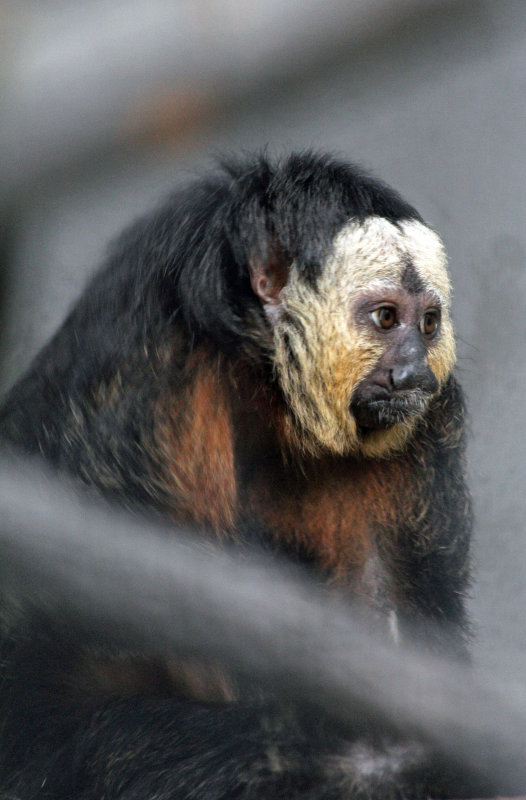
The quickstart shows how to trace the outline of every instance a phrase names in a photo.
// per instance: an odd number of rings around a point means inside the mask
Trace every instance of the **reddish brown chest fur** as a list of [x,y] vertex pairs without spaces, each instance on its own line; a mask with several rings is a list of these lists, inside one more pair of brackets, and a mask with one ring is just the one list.
[[[248,392],[242,380],[226,379],[219,363],[212,365],[196,358],[192,365],[190,379],[177,394],[163,399],[158,435],[163,456],[172,516],[179,522],[190,523],[235,537],[239,525],[289,551],[304,554],[331,576],[342,581],[358,576],[380,547],[385,551],[386,537],[394,537],[403,517],[414,518],[415,478],[411,473],[408,459],[401,457],[379,461],[328,456],[324,457],[295,458],[281,440],[284,424],[279,408],[270,402],[268,393]],[[259,407],[264,396],[264,408]]]
[[161,397],[156,414],[156,437],[163,478],[163,487],[168,498],[168,510],[175,520],[186,525],[195,523],[201,528],[210,529],[219,535],[234,532],[237,490],[235,472],[232,421],[228,394],[220,374],[219,362],[210,365],[204,355],[198,352],[187,366],[187,374],[181,386]]
[[340,580],[359,574],[371,557],[376,554],[380,538],[395,534],[401,514],[410,502],[406,478],[407,469],[403,463],[326,459],[309,464],[303,474],[287,475],[285,470],[261,469],[246,491],[246,508],[240,509],[258,524],[276,541],[293,550],[298,550],[310,556],[321,568]]

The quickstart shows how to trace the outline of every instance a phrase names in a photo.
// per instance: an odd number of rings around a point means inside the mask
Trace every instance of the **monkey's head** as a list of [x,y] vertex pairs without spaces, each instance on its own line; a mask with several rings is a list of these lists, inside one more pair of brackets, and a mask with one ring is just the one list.
[[250,260],[251,287],[262,307],[273,338],[273,359],[275,371],[289,411],[289,436],[308,452],[356,453],[369,457],[383,457],[404,447],[433,398],[450,375],[455,362],[455,345],[450,315],[450,287],[445,254],[439,237],[399,198],[399,212],[391,210],[396,195],[372,180],[368,185],[370,194],[377,192],[370,212],[353,215],[340,225],[324,248],[324,257],[315,269],[306,267],[300,255],[287,258],[282,242],[267,258]]

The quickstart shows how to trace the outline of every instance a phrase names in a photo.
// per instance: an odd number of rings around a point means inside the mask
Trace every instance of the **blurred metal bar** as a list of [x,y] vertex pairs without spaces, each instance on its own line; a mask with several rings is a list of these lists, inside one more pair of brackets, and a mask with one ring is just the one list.
[[17,610],[24,604],[50,613],[55,619],[126,645],[141,646],[147,653],[185,652],[217,658],[230,667],[269,683],[283,697],[323,709],[342,730],[355,724],[356,713],[365,714],[369,720],[386,723],[438,747],[455,764],[463,764],[503,793],[525,793],[526,686],[508,685],[495,674],[489,675],[403,648],[396,648],[369,634],[352,614],[351,609],[268,559],[235,558],[207,543],[193,540],[172,529],[161,530],[73,495],[48,474],[5,457],[0,462],[0,573],[5,600],[12,594]]

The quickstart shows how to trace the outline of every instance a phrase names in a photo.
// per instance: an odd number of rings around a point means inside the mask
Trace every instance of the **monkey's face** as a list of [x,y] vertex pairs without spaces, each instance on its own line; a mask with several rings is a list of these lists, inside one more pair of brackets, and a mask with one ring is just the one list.
[[442,244],[434,232],[415,220],[394,224],[381,217],[370,217],[362,224],[351,222],[340,232],[315,287],[303,280],[296,265],[292,265],[286,283],[273,285],[267,298],[255,288],[263,302],[273,327],[276,371],[291,413],[291,434],[310,452],[354,453],[372,457],[382,457],[402,448],[410,437],[417,421],[426,411],[430,400],[450,374],[455,361],[455,348],[450,316],[450,286]]
[[362,439],[366,440],[371,432],[388,430],[399,424],[403,424],[425,412],[429,399],[439,389],[439,382],[429,363],[429,357],[436,338],[440,336],[442,321],[442,305],[433,293],[423,288],[419,278],[412,266],[408,266],[402,276],[402,285],[395,287],[380,287],[370,292],[365,292],[358,297],[353,307],[353,317],[365,340],[378,338],[382,349],[381,354],[372,368],[357,385],[352,393],[350,407]]

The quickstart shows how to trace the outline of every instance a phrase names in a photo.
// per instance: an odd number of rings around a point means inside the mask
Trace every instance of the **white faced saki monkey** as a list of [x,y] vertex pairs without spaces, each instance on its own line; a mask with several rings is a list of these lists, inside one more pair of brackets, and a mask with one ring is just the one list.
[[[427,647],[464,657],[467,626],[464,599],[469,578],[470,503],[464,476],[464,405],[454,376],[455,344],[450,315],[450,286],[443,244],[414,209],[390,188],[334,158],[304,152],[276,161],[264,156],[223,164],[217,172],[172,195],[166,203],[124,232],[64,323],[5,399],[0,412],[0,435],[7,448],[41,456],[59,472],[122,505],[156,515],[235,548],[265,549],[295,562],[331,590],[347,597],[401,646],[414,635]],[[58,625],[35,616],[7,615],[3,623],[0,788],[8,798],[56,800],[248,800],[442,796],[447,792],[432,765],[422,764],[411,749],[358,728],[352,741],[319,720],[275,706],[255,688],[246,693],[214,666],[179,664],[176,655],[165,664],[62,636]]]

